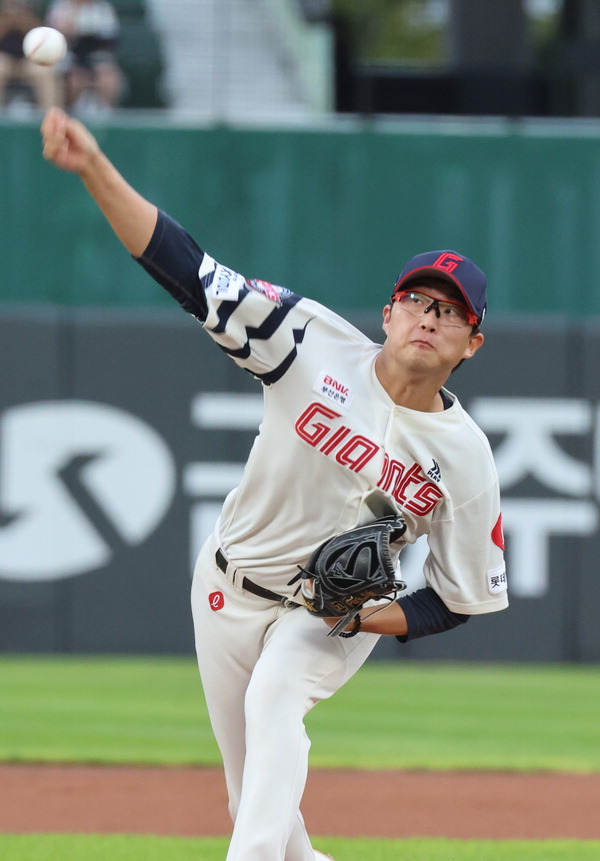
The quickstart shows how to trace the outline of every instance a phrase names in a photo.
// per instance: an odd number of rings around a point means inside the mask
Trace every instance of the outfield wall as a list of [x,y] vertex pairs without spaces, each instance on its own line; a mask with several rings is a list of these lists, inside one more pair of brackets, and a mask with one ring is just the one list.
[[[193,647],[189,602],[191,560],[213,524],[224,496],[237,481],[261,414],[260,386],[218,351],[193,319],[176,309],[102,311],[40,307],[0,312],[0,619],[0,650],[7,652],[142,653],[190,653]],[[501,476],[511,602],[509,611],[477,618],[458,630],[403,646],[386,637],[376,652],[381,657],[543,661],[600,660],[598,503],[600,498],[600,326],[597,320],[586,323],[556,319],[521,321],[509,318],[486,325],[486,346],[451,379],[451,386],[491,439]],[[419,586],[423,546],[405,551],[404,573],[411,586]],[[378,314],[353,318],[370,336],[379,337]]]
[[[371,311],[410,255],[433,248],[455,248],[476,260],[489,275],[491,313],[554,311],[574,316],[600,312],[600,289],[591,281],[600,253],[600,122],[427,120],[334,122],[319,128],[173,128],[133,118],[122,117],[92,127],[102,145],[133,185],[180,220],[211,255],[244,274],[284,285],[328,304],[335,301],[349,309]],[[163,304],[163,294],[132,266],[76,177],[65,175],[42,160],[38,124],[0,122],[0,271],[3,275],[0,302],[49,302],[63,305],[134,306]]]

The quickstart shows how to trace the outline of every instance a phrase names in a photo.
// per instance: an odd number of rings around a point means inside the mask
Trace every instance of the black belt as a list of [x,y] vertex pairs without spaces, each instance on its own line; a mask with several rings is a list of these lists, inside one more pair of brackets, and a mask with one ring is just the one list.
[[[270,590],[264,588],[243,576],[242,585],[243,589],[255,595],[271,601],[283,604],[285,606],[297,606],[296,602],[292,601],[285,597]],[[228,561],[220,548],[216,550],[215,560],[218,567],[223,573],[227,574]]]

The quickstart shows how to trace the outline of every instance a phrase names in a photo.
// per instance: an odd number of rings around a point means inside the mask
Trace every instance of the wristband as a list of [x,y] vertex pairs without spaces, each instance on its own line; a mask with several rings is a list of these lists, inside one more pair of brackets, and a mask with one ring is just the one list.
[[340,632],[338,636],[344,638],[350,638],[356,636],[360,632],[362,624],[362,620],[360,614],[357,612],[353,618],[353,628],[349,631],[344,631]]

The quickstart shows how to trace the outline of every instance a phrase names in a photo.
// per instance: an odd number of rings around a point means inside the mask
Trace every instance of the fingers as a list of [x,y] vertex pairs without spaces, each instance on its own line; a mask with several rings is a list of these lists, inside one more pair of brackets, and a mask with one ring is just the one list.
[[47,110],[41,125],[41,132],[43,137],[51,136],[65,126],[68,121],[68,115],[58,107],[52,107]]
[[66,139],[66,133],[68,118],[66,114],[58,108],[52,107],[46,113],[41,126],[41,131],[43,142],[43,157],[49,161],[55,162],[59,156],[65,145]]
[[49,108],[41,124],[41,132],[43,140],[43,154],[44,158],[58,167],[66,170],[80,173],[85,169],[93,155],[98,152],[98,145],[96,140],[83,124],[57,108]]
[[64,121],[68,118],[66,113],[61,109],[57,107],[51,107],[47,110],[42,123],[42,130],[50,127],[58,122]]

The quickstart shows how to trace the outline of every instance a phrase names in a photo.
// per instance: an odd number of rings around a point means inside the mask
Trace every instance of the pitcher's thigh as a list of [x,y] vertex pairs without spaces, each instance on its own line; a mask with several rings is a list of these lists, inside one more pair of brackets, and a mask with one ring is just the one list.
[[378,641],[378,635],[364,634],[348,639],[327,636],[329,629],[323,621],[312,616],[301,607],[284,613],[268,630],[262,652],[252,675],[246,703],[246,714],[253,701],[259,709],[277,701],[281,704],[285,703],[304,714],[318,701],[330,697],[362,666]]

